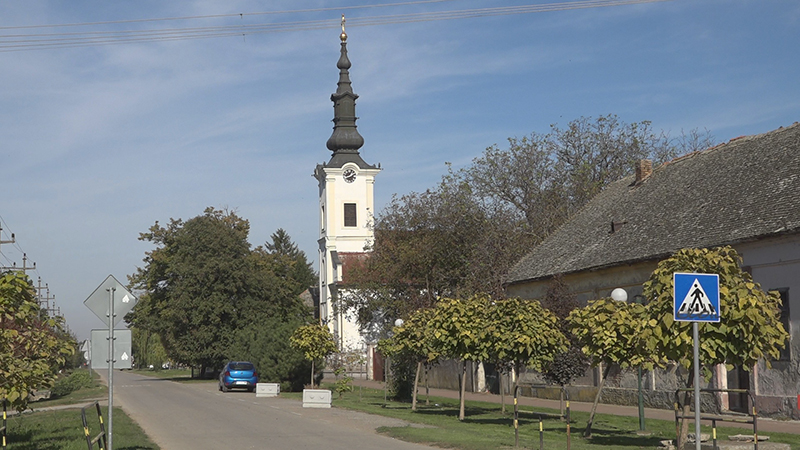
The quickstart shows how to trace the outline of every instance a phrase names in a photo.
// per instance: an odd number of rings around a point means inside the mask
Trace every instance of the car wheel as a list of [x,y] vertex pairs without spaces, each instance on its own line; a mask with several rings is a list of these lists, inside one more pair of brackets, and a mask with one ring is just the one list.
[[219,391],[222,391],[222,384],[219,384],[218,387]]
[[225,393],[229,392],[229,388],[228,388],[223,384],[221,387],[222,392]]

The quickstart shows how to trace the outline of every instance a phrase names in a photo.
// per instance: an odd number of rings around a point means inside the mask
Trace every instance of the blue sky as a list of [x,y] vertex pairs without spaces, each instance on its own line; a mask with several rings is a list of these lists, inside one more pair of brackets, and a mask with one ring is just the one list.
[[800,40],[800,3],[788,0],[682,0],[468,19],[357,27],[358,19],[383,15],[567,2],[459,0],[400,6],[62,28],[15,28],[11,27],[372,5],[388,1],[176,1],[125,2],[3,2],[0,6],[0,45],[8,43],[9,34],[156,29],[320,20],[330,20],[331,28],[230,37],[9,52],[0,55],[0,213],[5,241],[15,232],[17,243],[0,245],[0,265],[22,264],[22,250],[38,267],[29,275],[47,282],[71,328],[81,338],[103,325],[82,303],[110,273],[122,280],[137,269],[150,245],[136,238],[156,221],[195,217],[208,206],[233,209],[251,222],[250,243],[260,246],[277,228],[284,228],[312,260],[316,261],[317,188],[312,169],[331,157],[324,144],[331,134],[333,109],[329,97],[336,87],[340,13],[347,13],[351,70],[365,161],[384,167],[375,184],[377,211],[391,196],[433,187],[450,163],[462,168],[489,146],[580,117],[614,113],[627,122],[647,120],[673,135],[692,128],[708,129],[718,141],[769,131],[800,120],[800,61],[794,48]]

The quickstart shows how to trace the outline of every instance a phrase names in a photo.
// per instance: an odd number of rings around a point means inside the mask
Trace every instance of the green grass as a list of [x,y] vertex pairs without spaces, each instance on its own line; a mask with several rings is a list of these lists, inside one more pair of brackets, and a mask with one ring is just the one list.
[[[429,427],[382,427],[378,431],[389,436],[406,441],[435,445],[439,447],[470,450],[514,448],[513,405],[507,405],[508,414],[501,415],[499,404],[483,402],[466,401],[466,419],[462,422],[458,421],[458,400],[431,397],[430,405],[426,406],[423,399],[418,405],[418,412],[411,411],[410,403],[389,401],[384,405],[383,391],[363,388],[360,396],[358,386],[354,392],[346,393],[341,400],[333,394],[333,406],[401,419]],[[592,437],[588,440],[581,437],[588,419],[588,412],[571,412],[571,450],[601,450],[658,449],[662,440],[675,439],[674,421],[647,419],[647,429],[653,434],[649,436],[637,436],[638,418],[598,414],[595,418]],[[560,411],[549,409],[537,409],[521,406],[519,421],[519,444],[521,448],[539,449],[539,418],[542,417],[544,448],[567,448],[566,424],[560,417]],[[768,433],[771,442],[789,443],[793,448],[800,448],[800,436],[786,433]],[[728,435],[747,434],[747,429],[733,428],[717,428],[719,440],[727,440]],[[282,397],[294,397],[281,393]]]
[[[88,448],[83,428],[80,409],[64,409],[51,411],[41,411],[8,417],[8,427],[7,448],[17,450],[84,450]],[[119,408],[114,408],[113,421],[113,443],[115,450],[159,450],[158,446],[149,440],[141,428],[136,424]],[[101,431],[95,408],[88,408],[87,413],[87,419],[90,435],[95,436]],[[106,421],[107,408],[101,408]]]

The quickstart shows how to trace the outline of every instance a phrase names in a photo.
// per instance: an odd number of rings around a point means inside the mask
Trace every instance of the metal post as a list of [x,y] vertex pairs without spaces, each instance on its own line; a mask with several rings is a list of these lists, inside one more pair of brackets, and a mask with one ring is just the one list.
[[543,420],[541,414],[539,417],[539,431],[540,443],[540,447],[539,445],[540,450],[543,450]]
[[699,329],[698,322],[693,322],[693,337],[694,343],[693,350],[694,391],[695,413],[695,432],[696,450],[701,450],[701,418],[700,384],[699,373],[700,375],[699,364]]
[[113,422],[112,418],[113,404],[113,374],[114,352],[114,297],[115,287],[109,289],[109,344],[108,367],[108,423],[107,450],[113,450],[113,435],[112,430]]
[[716,419],[712,419],[712,448],[715,450],[717,449],[717,434]]

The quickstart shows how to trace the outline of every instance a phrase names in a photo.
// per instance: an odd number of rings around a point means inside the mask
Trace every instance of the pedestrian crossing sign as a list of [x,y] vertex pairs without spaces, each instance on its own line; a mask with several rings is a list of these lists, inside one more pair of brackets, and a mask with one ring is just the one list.
[[687,273],[673,273],[674,287],[674,321],[703,322],[720,322],[719,276],[715,274]]

